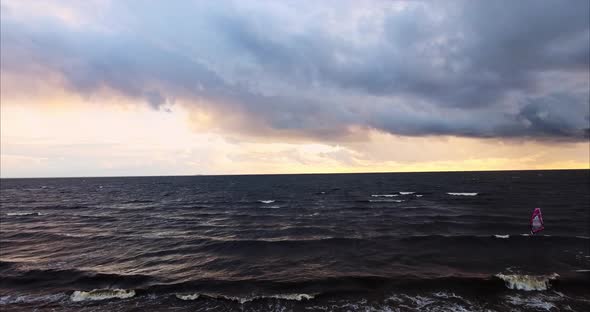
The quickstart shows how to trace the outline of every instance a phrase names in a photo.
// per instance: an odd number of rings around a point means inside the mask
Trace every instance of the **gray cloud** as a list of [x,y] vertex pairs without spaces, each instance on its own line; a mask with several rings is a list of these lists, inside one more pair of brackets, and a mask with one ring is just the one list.
[[[101,31],[91,28],[73,28],[55,19],[22,20],[10,10],[2,10],[1,63],[3,72],[35,72],[39,65],[61,74],[70,90],[90,97],[106,86],[130,97],[142,99],[156,110],[179,99],[218,113],[222,126],[259,135],[271,134],[294,135],[329,141],[343,139],[351,127],[376,129],[407,136],[448,135],[486,138],[490,137],[588,140],[590,92],[590,2],[582,0],[565,3],[552,1],[464,1],[427,3],[419,2],[401,3],[403,10],[391,8],[388,2],[365,3],[343,2],[320,5],[310,3],[203,3],[176,2],[168,5],[148,2],[115,4],[104,19],[94,21],[109,31]],[[238,124],[223,124],[223,117],[240,116]],[[354,12],[367,12],[359,18]],[[553,81],[554,77],[566,77],[560,81]]]

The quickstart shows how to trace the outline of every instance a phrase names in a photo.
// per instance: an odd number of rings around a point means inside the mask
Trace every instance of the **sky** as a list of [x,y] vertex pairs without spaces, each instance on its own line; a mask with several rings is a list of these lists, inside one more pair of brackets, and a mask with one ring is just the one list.
[[590,0],[457,1],[172,1],[128,0],[48,1],[1,0],[0,55],[0,177],[166,175],[497,170],[590,168]]

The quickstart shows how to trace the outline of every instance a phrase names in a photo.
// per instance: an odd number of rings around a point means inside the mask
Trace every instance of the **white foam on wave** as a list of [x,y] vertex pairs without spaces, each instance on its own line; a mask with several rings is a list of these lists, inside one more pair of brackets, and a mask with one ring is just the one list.
[[434,296],[440,298],[448,299],[452,298],[455,299],[459,299],[464,300],[463,298],[459,296],[452,292],[450,293],[440,291],[440,292],[433,293]]
[[416,193],[414,192],[398,192],[402,195],[410,195]]
[[577,238],[584,239],[588,239],[586,240],[590,239],[590,237],[586,236],[574,236]]
[[276,201],[274,200],[257,200],[260,202],[266,204],[274,203]]
[[449,192],[446,194],[453,196],[475,196],[479,194],[475,192],[471,193],[463,192],[465,193],[457,192]]
[[[450,311],[456,312],[483,311],[468,300],[452,292],[447,292],[441,291],[425,295],[419,295],[397,294],[391,295],[385,300],[395,302],[396,307],[400,308],[401,311],[425,311],[429,312]],[[400,311],[395,309],[392,311]]]
[[381,199],[377,200],[369,200],[369,202],[392,202],[399,203],[404,202],[404,200],[390,199]]
[[506,234],[506,235],[495,234],[494,237],[497,238],[506,239],[510,237],[511,236]]
[[133,290],[117,289],[96,289],[89,291],[74,291],[69,299],[75,302],[86,301],[90,301],[112,299],[121,299],[130,298],[134,296],[136,292]]
[[500,273],[495,275],[496,277],[501,279],[505,282],[506,286],[510,289],[519,290],[532,291],[547,290],[550,286],[550,281],[556,279],[560,276],[556,273],[548,275],[532,275],[510,274],[504,274]]
[[54,294],[52,295],[43,295],[39,296],[25,295],[14,295],[0,296],[0,305],[16,304],[21,303],[28,303],[51,302],[57,302],[62,300],[66,295],[64,294]]
[[575,270],[575,272],[581,273],[585,273],[590,272],[590,269],[578,269],[580,270]]
[[41,216],[42,214],[38,212],[9,212],[11,213],[6,213],[7,216]]
[[229,296],[214,294],[209,294],[194,293],[190,294],[174,294],[178,299],[185,300],[196,300],[203,296],[218,299],[222,299],[234,301],[238,302],[242,304],[253,301],[263,299],[271,299],[288,300],[295,301],[310,300],[314,298],[314,295],[304,294],[281,294],[261,296],[241,297]]
[[405,297],[411,301],[416,307],[416,308],[421,309],[436,302],[437,301],[432,298],[426,297],[418,295],[414,296],[409,296],[405,295]]
[[557,307],[554,303],[547,301],[551,298],[544,296],[527,296],[509,295],[505,297],[505,298],[508,303],[515,306],[531,308],[537,310],[553,311],[551,309],[557,309]]
[[371,195],[371,197],[396,197],[400,195],[397,194],[375,194]]
[[195,300],[199,298],[200,296],[200,294],[196,293],[194,294],[175,294],[176,298],[187,301]]
[[423,197],[423,195],[418,194],[414,196],[417,197],[420,198],[418,197]]
[[292,300],[296,301],[309,300],[313,299],[315,297],[313,295],[305,294],[281,294],[277,295],[268,296],[265,298],[270,298],[286,300]]

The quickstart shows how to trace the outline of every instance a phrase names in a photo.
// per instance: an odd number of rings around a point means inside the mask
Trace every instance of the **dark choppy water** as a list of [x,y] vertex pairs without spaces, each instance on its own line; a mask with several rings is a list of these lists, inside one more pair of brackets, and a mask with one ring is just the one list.
[[[590,311],[590,170],[573,171],[316,175],[165,177],[56,179],[5,179],[1,181],[0,238],[0,310],[134,311],[153,310],[196,311],[505,311]],[[535,206],[543,209],[546,229],[541,236],[527,237],[529,216]]]

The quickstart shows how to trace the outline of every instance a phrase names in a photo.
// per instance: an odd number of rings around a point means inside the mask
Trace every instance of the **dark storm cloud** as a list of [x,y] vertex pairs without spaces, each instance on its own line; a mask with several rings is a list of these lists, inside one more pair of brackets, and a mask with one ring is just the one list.
[[[332,140],[344,135],[349,127],[373,128],[401,135],[452,135],[474,137],[524,137],[587,140],[589,124],[590,52],[590,1],[575,0],[570,2],[538,1],[399,2],[390,7],[389,2],[357,3],[334,2],[324,7],[310,3],[199,3],[178,2],[167,4],[125,2],[112,8],[102,26],[107,25],[108,31],[71,27],[52,19],[36,19],[33,23],[21,20],[10,10],[2,10],[2,70],[8,72],[33,70],[39,64],[64,76],[68,88],[78,93],[92,95],[105,86],[131,97],[140,98],[157,110],[179,98],[219,113],[219,117],[238,114],[243,122],[234,126],[242,131],[263,134],[267,131],[285,131],[322,140]],[[353,12],[365,10],[366,14],[358,18]]]

